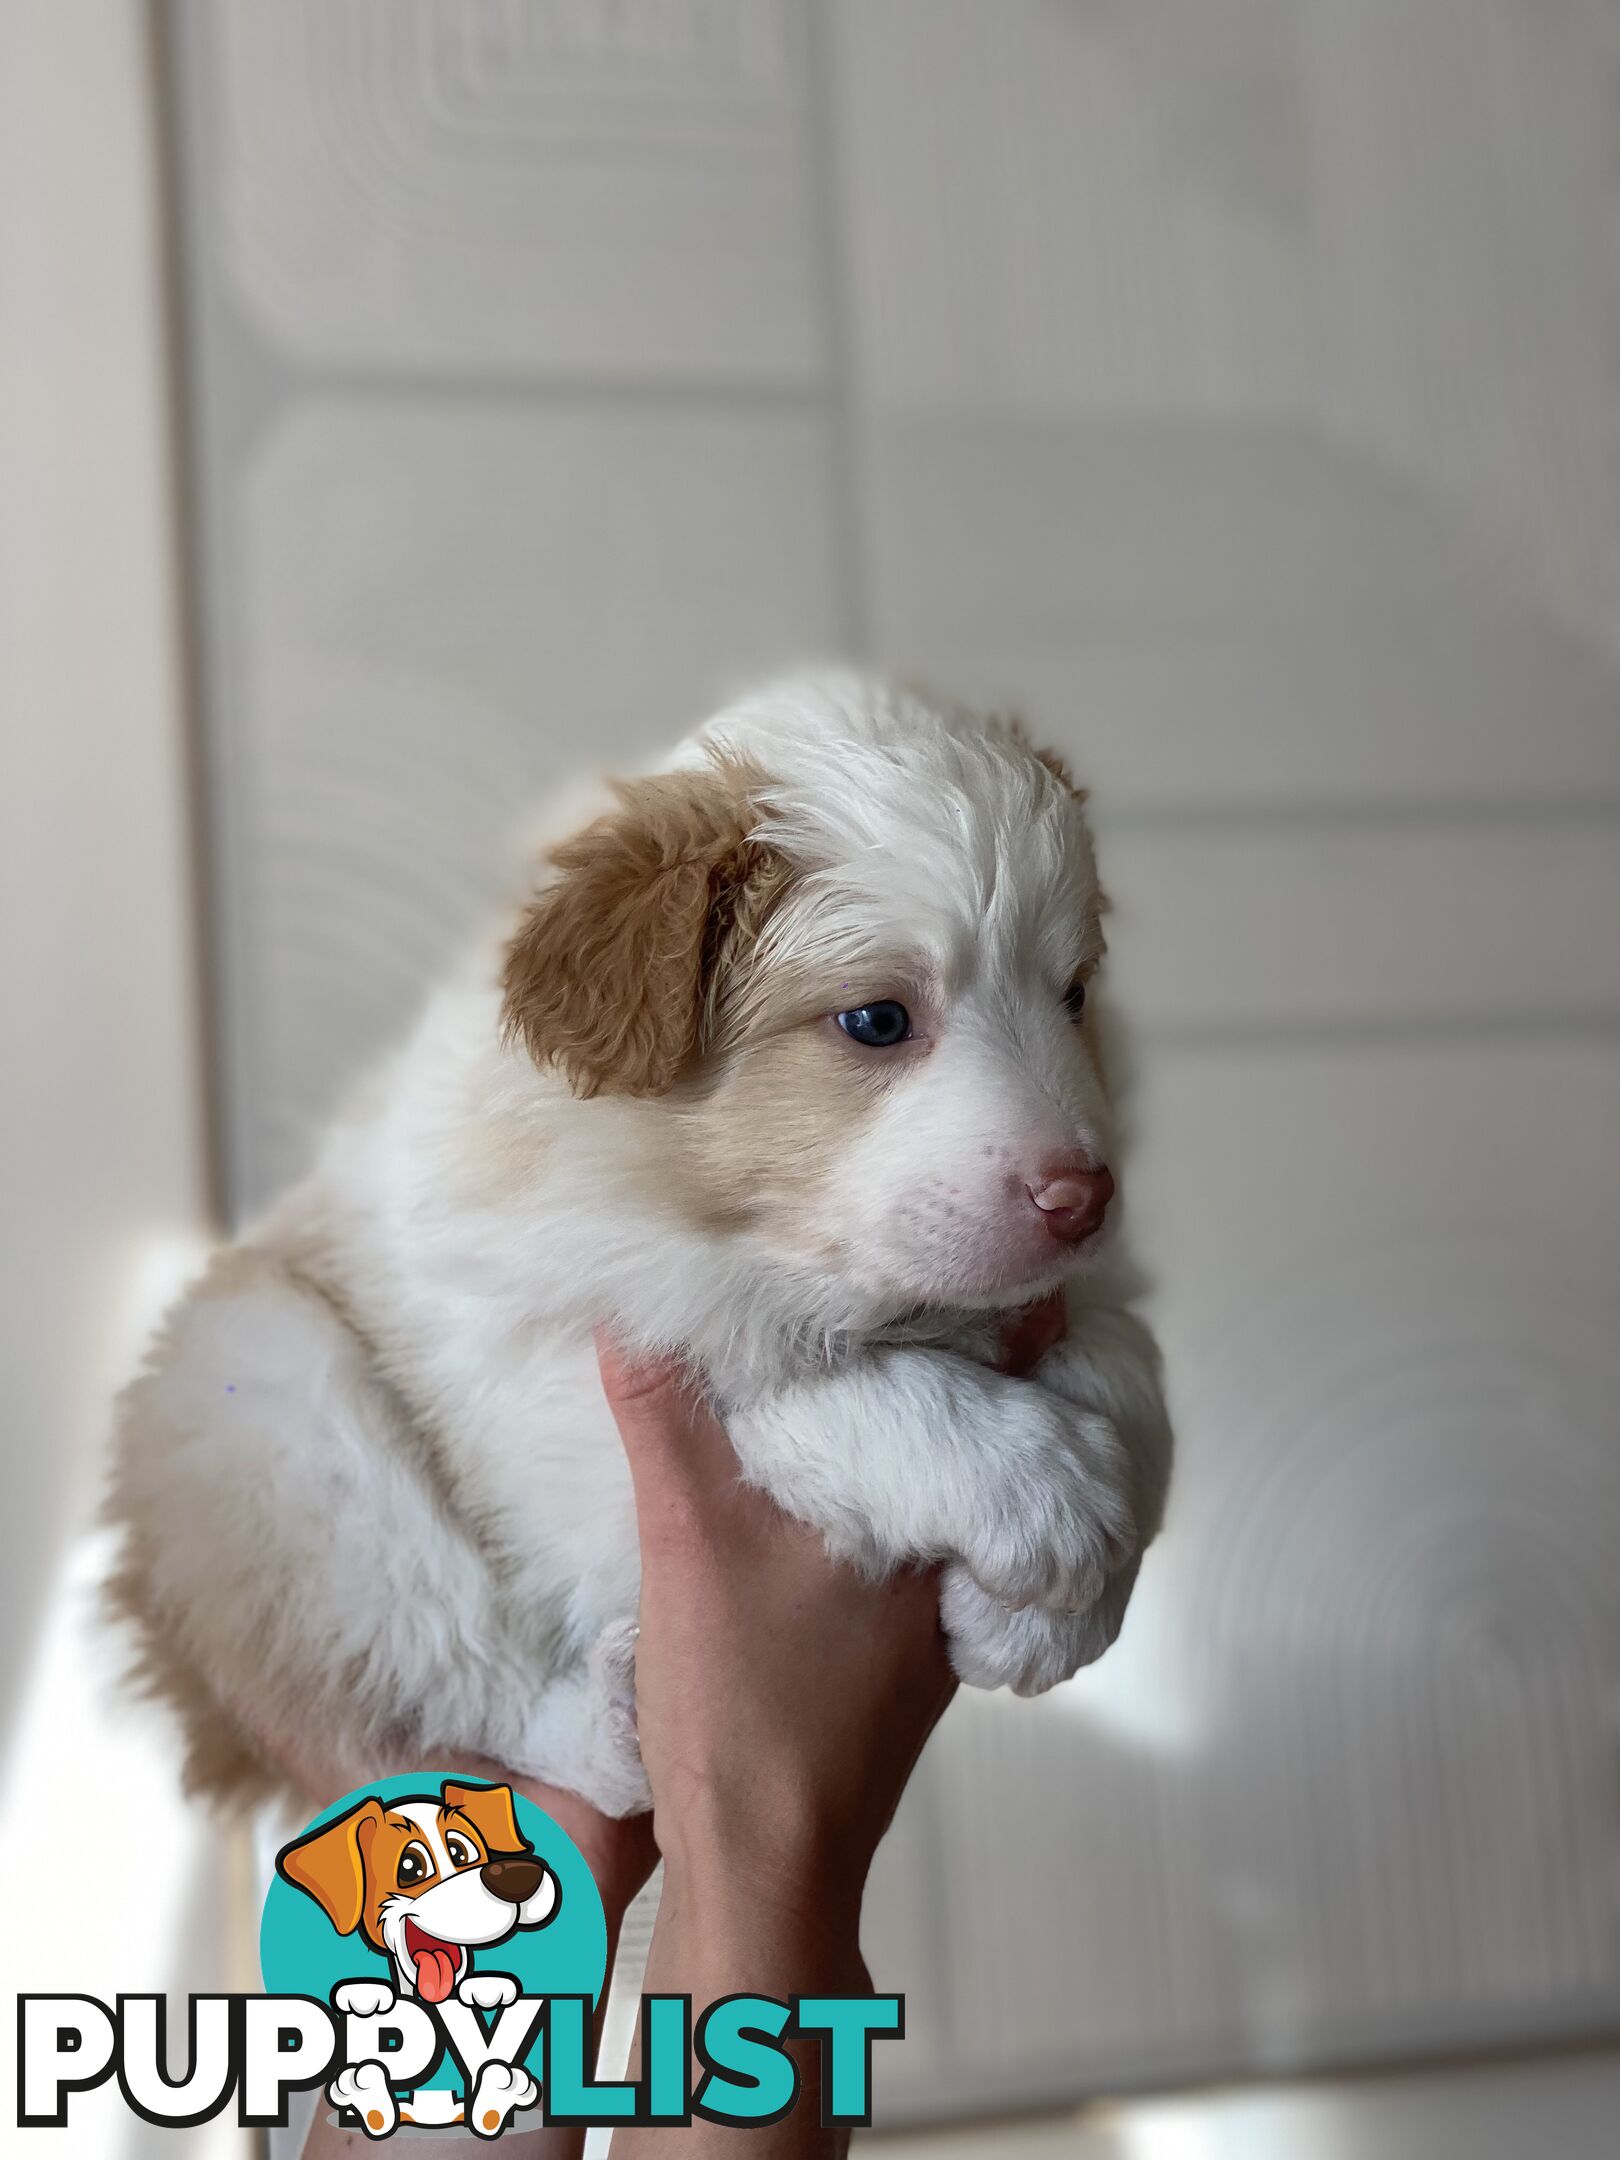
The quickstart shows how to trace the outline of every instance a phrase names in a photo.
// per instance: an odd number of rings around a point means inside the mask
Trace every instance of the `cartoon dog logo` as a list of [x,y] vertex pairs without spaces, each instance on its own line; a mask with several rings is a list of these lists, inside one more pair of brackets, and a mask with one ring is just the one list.
[[[479,2009],[497,2009],[516,1998],[517,1985],[508,1975],[471,1973],[473,1954],[554,1919],[561,1899],[557,1878],[518,1828],[510,1786],[470,1786],[446,1779],[440,1791],[385,1801],[369,1795],[339,1817],[291,1841],[277,1855],[276,1868],[286,1881],[315,1900],[339,1935],[358,1934],[392,1964],[394,1986],[359,1981],[337,1991],[337,2006],[361,2014],[384,2015],[396,1995],[438,2004],[452,1996]],[[375,2079],[344,2073],[327,2093],[334,2105],[360,2107],[364,2125],[374,2136],[395,2113],[378,2065]],[[501,2112],[531,2103],[536,2094],[525,2073],[515,2069]],[[416,2109],[400,2108],[399,2120],[423,2122],[422,2093]],[[482,2077],[475,2105],[486,2101]]]

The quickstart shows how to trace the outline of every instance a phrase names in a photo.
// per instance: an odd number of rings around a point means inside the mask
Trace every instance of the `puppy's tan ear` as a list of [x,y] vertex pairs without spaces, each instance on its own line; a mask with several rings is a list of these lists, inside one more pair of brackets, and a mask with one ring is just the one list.
[[446,1808],[453,1808],[468,1818],[479,1835],[487,1854],[497,1853],[509,1854],[530,1851],[530,1843],[517,1824],[510,1786],[474,1787],[446,1781],[442,1787],[442,1799]]
[[284,1847],[277,1855],[276,1868],[290,1884],[312,1897],[323,1909],[337,1933],[344,1936],[357,1930],[364,1912],[365,1854],[385,1812],[377,1799],[369,1796],[346,1814]]
[[535,898],[507,952],[503,1022],[509,1038],[521,1038],[537,1063],[555,1063],[580,1097],[608,1091],[648,1097],[667,1092],[700,1048],[708,983],[746,887],[766,875],[766,853],[748,840],[754,820],[744,777],[732,768],[718,767],[615,784],[620,806],[553,850],[549,859],[558,874]]

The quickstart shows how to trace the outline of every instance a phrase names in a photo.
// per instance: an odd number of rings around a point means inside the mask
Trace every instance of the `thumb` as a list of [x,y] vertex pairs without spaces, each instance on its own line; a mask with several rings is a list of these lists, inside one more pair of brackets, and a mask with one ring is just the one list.
[[698,1485],[714,1480],[734,1484],[738,1469],[725,1430],[699,1395],[688,1371],[671,1358],[636,1360],[626,1355],[605,1333],[598,1332],[596,1346],[603,1389],[620,1434],[636,1490],[639,1513],[656,1493],[661,1503],[674,1492],[692,1493]]

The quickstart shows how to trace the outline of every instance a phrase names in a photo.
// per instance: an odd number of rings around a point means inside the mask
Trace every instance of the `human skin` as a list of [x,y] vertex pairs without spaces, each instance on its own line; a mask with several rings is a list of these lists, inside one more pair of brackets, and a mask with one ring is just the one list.
[[[605,1353],[602,1372],[635,1479],[643,1558],[642,1627],[637,1663],[638,1730],[666,1874],[643,1987],[650,1993],[686,1993],[698,2006],[730,1994],[865,1993],[871,1987],[859,1946],[860,1905],[871,1860],[924,1743],[954,1690],[931,1573],[910,1572],[869,1584],[828,1563],[821,1540],[741,1482],[724,1431],[667,1370],[629,1370]],[[792,2113],[769,2126],[624,2127],[613,2138],[619,2160],[671,2151],[774,2160],[842,2153],[849,2134],[821,2127],[819,2048],[793,2043],[801,2095]]]

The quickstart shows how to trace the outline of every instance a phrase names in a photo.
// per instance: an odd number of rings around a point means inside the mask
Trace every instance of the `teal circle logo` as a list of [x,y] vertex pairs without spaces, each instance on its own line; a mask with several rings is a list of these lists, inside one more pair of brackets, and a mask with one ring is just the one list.
[[[551,1816],[511,1787],[450,1772],[393,1777],[356,1789],[323,1811],[281,1849],[263,1910],[259,1957],[265,1990],[386,2015],[386,2001],[475,2008],[485,2021],[515,1997],[583,1996],[599,2002],[607,1972],[607,1929],[598,1887],[577,1847]],[[410,2089],[425,2098],[401,2121],[453,2121],[444,2104],[461,2084],[461,2069],[448,2050]],[[542,2079],[543,2028],[520,2060],[532,2079]]]

